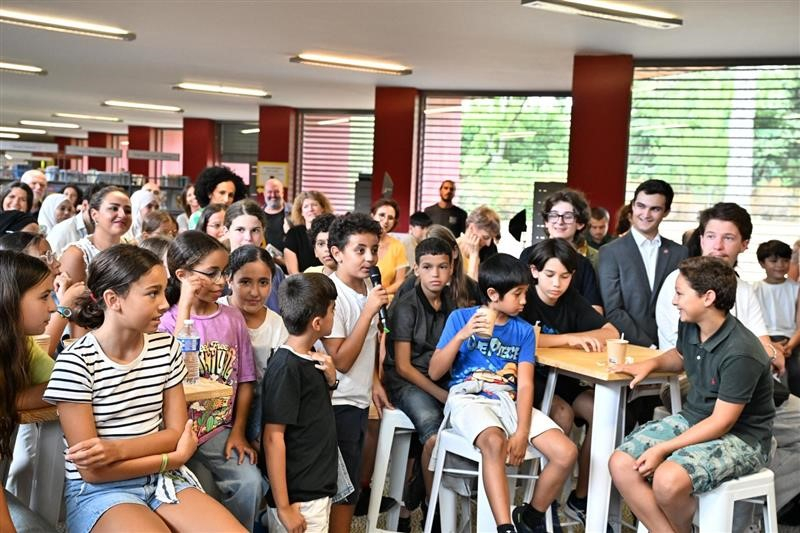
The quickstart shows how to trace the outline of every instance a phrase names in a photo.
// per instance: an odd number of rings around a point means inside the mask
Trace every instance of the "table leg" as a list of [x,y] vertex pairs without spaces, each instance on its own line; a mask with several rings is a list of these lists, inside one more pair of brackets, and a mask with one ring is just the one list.
[[[586,524],[585,530],[592,532],[605,532],[608,520],[612,497],[612,482],[608,466],[608,461],[615,448],[620,416],[622,389],[626,383],[616,382],[597,383],[595,390],[593,413],[593,425],[590,466]],[[618,531],[619,523],[611,525]],[[613,521],[618,522],[618,517],[611,517]]]
[[57,524],[62,506],[65,471],[63,432],[58,421],[41,423],[41,432],[39,438],[36,471],[33,490],[31,496],[30,508],[39,514],[53,525]]
[[555,387],[558,375],[558,369],[551,367],[548,376],[544,394],[541,406],[541,410],[544,414],[549,416],[550,414]]
[[680,412],[682,406],[681,403],[681,395],[680,390],[679,375],[675,375],[669,377],[668,381],[670,389],[671,411],[672,414],[676,414]]

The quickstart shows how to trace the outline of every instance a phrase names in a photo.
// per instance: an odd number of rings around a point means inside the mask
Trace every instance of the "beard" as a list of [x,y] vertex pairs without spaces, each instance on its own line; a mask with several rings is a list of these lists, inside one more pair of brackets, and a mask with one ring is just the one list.
[[278,198],[267,198],[265,201],[265,207],[271,210],[276,210],[281,209],[283,204],[282,199]]

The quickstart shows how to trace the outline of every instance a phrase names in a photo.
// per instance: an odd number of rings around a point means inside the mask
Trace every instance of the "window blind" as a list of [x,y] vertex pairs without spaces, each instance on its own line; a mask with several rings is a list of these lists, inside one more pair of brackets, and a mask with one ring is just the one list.
[[763,279],[763,272],[756,260],[755,250],[761,242],[777,238],[791,245],[800,237],[800,65],[712,66],[685,67],[637,66],[634,77],[628,167],[627,198],[632,199],[636,186],[646,179],[664,179],[676,190],[671,213],[661,226],[661,233],[679,242],[684,231],[696,227],[698,212],[720,201],[734,202],[749,210],[754,227],[748,250],[739,258],[739,272],[745,280]]
[[301,112],[300,117],[299,140],[299,158],[298,165],[300,190],[317,190],[323,192],[329,199],[336,213],[341,214],[354,209],[355,187],[359,174],[372,174],[373,160],[374,125],[374,113],[328,113],[318,112]]
[[422,209],[439,201],[438,189],[442,181],[449,179],[456,183],[455,203],[468,212],[483,203],[496,210],[504,223],[521,209],[528,209],[528,221],[532,216],[534,184],[538,182],[566,182],[572,100],[570,96],[480,96],[424,94],[420,149],[420,173],[417,208]]

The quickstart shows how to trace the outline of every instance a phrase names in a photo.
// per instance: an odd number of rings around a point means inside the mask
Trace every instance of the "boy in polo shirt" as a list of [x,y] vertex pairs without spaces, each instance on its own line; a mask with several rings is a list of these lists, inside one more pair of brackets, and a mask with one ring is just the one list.
[[657,357],[641,363],[619,366],[615,370],[634,376],[630,386],[634,386],[652,372],[678,372],[685,370],[692,387],[682,411],[659,421],[650,422],[628,435],[609,460],[609,467],[615,484],[636,516],[651,531],[689,531],[696,506],[694,494],[712,490],[725,480],[753,473],[765,465],[768,459],[775,407],[772,398],[772,379],[769,359],[760,341],[730,313],[736,297],[736,275],[731,267],[719,259],[710,257],[695,257],[680,262],[673,303],[681,311],[677,346]]

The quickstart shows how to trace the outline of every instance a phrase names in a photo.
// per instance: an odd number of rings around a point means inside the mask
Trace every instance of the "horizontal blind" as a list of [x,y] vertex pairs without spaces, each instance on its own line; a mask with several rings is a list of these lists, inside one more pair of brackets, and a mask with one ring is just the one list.
[[697,227],[697,213],[719,201],[734,202],[749,210],[755,228],[748,249],[739,259],[739,273],[745,280],[763,279],[763,272],[756,260],[755,251],[760,243],[772,239],[779,239],[791,245],[800,237],[800,65],[770,65],[762,66],[636,67],[634,78],[628,166],[627,198],[631,199],[636,187],[645,179],[663,179],[676,190],[671,213],[661,226],[661,233],[679,242],[684,231]]
[[299,160],[299,174],[301,190],[317,190],[323,192],[329,199],[336,213],[343,213],[354,210],[355,192],[355,185],[360,173],[372,175],[373,159],[374,125],[374,114],[307,112],[301,113]]
[[453,202],[468,212],[482,204],[486,204],[497,211],[506,228],[508,219],[522,209],[528,209],[529,222],[533,214],[533,191],[535,182],[566,182],[572,99],[567,96],[443,96],[430,94],[424,96],[422,131],[420,150],[421,158],[417,208],[422,209],[439,201],[439,185],[446,179],[456,182],[456,196]]

